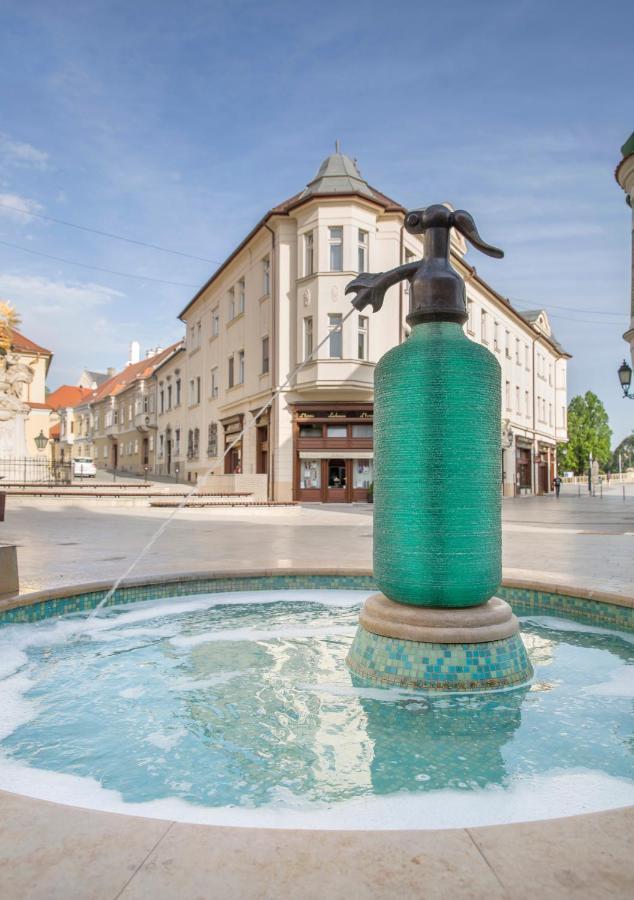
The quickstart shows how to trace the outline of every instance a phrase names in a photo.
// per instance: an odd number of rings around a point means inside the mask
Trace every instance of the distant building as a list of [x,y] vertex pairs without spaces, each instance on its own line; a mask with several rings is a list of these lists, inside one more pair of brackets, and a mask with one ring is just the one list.
[[[41,452],[36,448],[35,439],[41,432],[48,438],[50,423],[50,410],[46,395],[46,379],[53,356],[51,351],[40,346],[13,328],[11,332],[11,347],[6,356],[0,356],[0,460],[32,457],[42,459],[50,459],[51,452],[48,444]],[[16,471],[14,477],[21,477]]]
[[630,326],[623,336],[625,341],[629,344],[632,363],[634,366],[634,131],[621,149],[622,158],[615,172],[616,180],[626,194],[626,202],[632,211],[632,259],[631,264],[632,268],[630,306]]
[[[391,287],[381,312],[353,314],[338,332],[337,327],[351,308],[344,286],[361,271],[383,271],[422,255],[423,240],[404,231],[405,208],[368,184],[353,160],[338,152],[328,157],[306,189],[268,211],[179,314],[187,329],[185,350],[156,369],[157,389],[163,392],[163,412],[158,411],[158,467],[171,475],[178,464],[180,477],[194,482],[214,464],[217,471],[236,476],[235,484],[261,479],[270,498],[281,500],[351,502],[365,499],[373,477],[373,380],[375,363],[388,349],[407,338],[408,284]],[[501,432],[504,494],[549,492],[556,469],[556,444],[566,440],[566,353],[553,337],[545,310],[522,315],[486,283],[463,258],[467,246],[455,231],[452,235],[452,264],[465,280],[469,314],[466,333],[496,354],[501,366],[503,406]],[[183,398],[180,406],[167,408],[169,387],[179,378]],[[259,410],[270,400],[270,407],[258,417]],[[254,426],[238,440],[245,425]]]

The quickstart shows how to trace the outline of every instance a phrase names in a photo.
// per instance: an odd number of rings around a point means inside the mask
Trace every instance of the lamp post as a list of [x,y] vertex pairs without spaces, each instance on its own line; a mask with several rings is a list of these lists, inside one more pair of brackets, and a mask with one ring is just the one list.
[[623,391],[623,396],[629,399],[634,399],[634,394],[630,393],[630,389],[632,374],[632,369],[625,360],[624,360],[618,371],[619,380]]

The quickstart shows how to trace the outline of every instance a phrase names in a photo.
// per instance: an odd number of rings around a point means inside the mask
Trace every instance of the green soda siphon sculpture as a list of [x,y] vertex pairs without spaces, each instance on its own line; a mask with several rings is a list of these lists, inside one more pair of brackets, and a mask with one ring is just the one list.
[[381,308],[387,288],[406,278],[410,283],[409,339],[384,355],[375,370],[374,439],[374,579],[382,593],[367,600],[347,663],[355,673],[375,681],[445,689],[476,689],[525,682],[532,672],[511,608],[493,595],[501,583],[501,369],[492,352],[466,338],[462,327],[467,319],[464,282],[449,263],[450,233],[452,226],[482,252],[501,259],[504,252],[483,242],[469,213],[436,205],[407,214],[404,227],[411,234],[424,234],[424,258],[382,274],[362,274],[348,285],[345,293],[354,293],[353,306],[360,310],[370,305],[375,312]]

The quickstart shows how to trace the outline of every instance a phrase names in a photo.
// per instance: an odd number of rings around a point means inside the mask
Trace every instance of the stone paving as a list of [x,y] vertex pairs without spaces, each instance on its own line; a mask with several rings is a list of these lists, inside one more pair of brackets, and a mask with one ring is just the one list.
[[[328,566],[371,567],[372,507],[367,505],[314,505],[291,508],[179,510],[159,539],[134,569],[134,575],[204,571],[221,566],[249,567]],[[570,488],[557,501],[554,496],[518,498],[503,502],[504,574],[621,593],[631,593],[634,585],[634,486],[630,485],[624,501],[618,487],[605,492],[602,499]],[[0,527],[0,541],[17,543],[22,592],[75,583],[118,578],[129,566],[173,511],[140,507],[119,507],[111,501],[87,500],[69,507],[51,498],[8,498],[6,520]]]

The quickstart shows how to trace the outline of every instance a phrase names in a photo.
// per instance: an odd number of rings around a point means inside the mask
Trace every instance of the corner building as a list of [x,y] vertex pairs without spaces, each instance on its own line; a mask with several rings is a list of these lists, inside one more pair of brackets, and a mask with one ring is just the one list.
[[[372,423],[374,366],[383,353],[407,338],[408,283],[390,288],[381,312],[352,313],[339,332],[337,328],[351,308],[344,286],[361,271],[382,271],[422,256],[422,240],[404,232],[405,208],[366,183],[353,160],[338,152],[328,157],[305,189],[268,212],[186,306],[179,317],[186,325],[185,350],[179,363],[184,383],[183,420],[179,427],[185,479],[194,482],[216,463],[216,473],[232,477],[230,486],[277,500],[348,502],[366,500],[373,477]],[[467,334],[501,355],[506,414],[501,426],[505,494],[549,491],[555,471],[556,443],[565,439],[565,353],[553,339],[545,312],[539,310],[529,321],[483,281],[463,259],[466,247],[460,235],[452,233],[452,264],[465,279],[470,313]],[[247,424],[253,425],[222,461],[222,456]],[[543,377],[536,381],[536,352],[543,354]],[[519,368],[504,363],[519,352],[522,360]],[[266,412],[257,414],[280,388]]]

